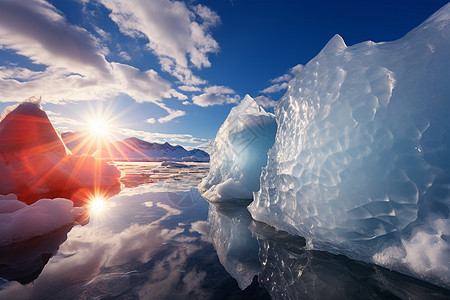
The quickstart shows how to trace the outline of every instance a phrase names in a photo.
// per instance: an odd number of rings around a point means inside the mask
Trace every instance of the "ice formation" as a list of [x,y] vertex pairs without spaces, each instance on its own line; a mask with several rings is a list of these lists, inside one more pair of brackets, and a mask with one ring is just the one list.
[[398,41],[379,43],[365,42],[347,48],[341,36],[335,35],[320,53],[290,82],[288,90],[275,109],[278,130],[273,148],[269,151],[268,162],[261,175],[261,189],[254,194],[254,202],[248,207],[253,218],[306,238],[310,248],[345,254],[352,258],[377,263],[446,287],[450,287],[450,83],[450,4],[448,4]]
[[85,219],[86,209],[78,207],[73,207],[74,203],[67,199],[58,198],[56,199],[42,199],[36,202],[31,205],[27,205],[17,200],[15,195],[11,194],[0,198],[0,247],[19,242],[24,241],[37,236],[43,236],[68,225],[74,224],[79,219]]
[[431,296],[437,299],[447,299],[450,295],[450,291],[419,280],[411,280],[411,277],[363,262],[350,259],[341,255],[335,255],[327,252],[305,249],[305,242],[303,238],[290,235],[282,231],[278,231],[263,223],[253,221],[250,225],[250,230],[257,239],[259,247],[259,259],[261,263],[261,270],[258,276],[260,284],[269,292],[271,299],[394,299],[426,299]]
[[266,112],[247,94],[238,106],[233,108],[225,121],[219,130],[210,150],[210,171],[207,177],[205,177],[199,186],[199,189],[205,198],[213,202],[222,201],[228,199],[252,199],[252,192],[259,190],[259,176],[261,172],[261,168],[266,165],[267,159],[267,152],[273,144],[276,131],[276,124],[274,115]]
[[19,199],[33,196],[37,200],[35,195],[46,195],[60,191],[89,187],[103,188],[119,185],[118,179],[122,174],[116,167],[89,156],[75,156],[71,154],[53,127],[40,104],[42,98],[32,97],[17,105],[7,107],[2,114],[0,121],[0,194],[6,194],[13,193],[19,195]]

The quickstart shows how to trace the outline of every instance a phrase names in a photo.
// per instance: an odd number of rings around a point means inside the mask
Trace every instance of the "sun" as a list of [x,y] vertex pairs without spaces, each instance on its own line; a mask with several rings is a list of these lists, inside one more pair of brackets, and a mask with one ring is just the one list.
[[94,119],[90,121],[89,126],[89,130],[91,133],[93,135],[97,137],[107,137],[109,134],[109,126],[108,122],[102,119]]

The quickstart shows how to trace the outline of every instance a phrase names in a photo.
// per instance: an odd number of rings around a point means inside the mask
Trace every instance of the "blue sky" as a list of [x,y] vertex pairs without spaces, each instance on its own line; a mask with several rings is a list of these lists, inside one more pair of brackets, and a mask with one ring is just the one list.
[[286,89],[288,80],[304,64],[314,57],[334,34],[340,34],[348,46],[368,40],[378,42],[398,39],[415,27],[449,1],[437,0],[316,1],[286,0],[220,0],[198,1],[142,0],[0,0],[0,109],[34,95],[43,95],[43,105],[56,128],[62,131],[82,130],[93,117],[103,116],[109,120],[117,138],[132,136],[155,142],[165,141],[186,146],[203,146],[213,138],[232,107],[248,93],[270,111]]

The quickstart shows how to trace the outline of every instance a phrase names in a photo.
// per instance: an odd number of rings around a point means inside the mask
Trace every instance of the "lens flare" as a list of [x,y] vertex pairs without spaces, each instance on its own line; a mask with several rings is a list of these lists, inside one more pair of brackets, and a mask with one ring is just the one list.
[[91,213],[97,214],[100,213],[105,210],[106,204],[106,200],[101,197],[95,197],[95,198],[91,200],[90,205],[89,204]]
[[91,133],[92,134],[97,137],[104,137],[108,136],[109,132],[109,127],[108,123],[104,120],[100,119],[95,119],[91,121],[90,120],[89,129]]

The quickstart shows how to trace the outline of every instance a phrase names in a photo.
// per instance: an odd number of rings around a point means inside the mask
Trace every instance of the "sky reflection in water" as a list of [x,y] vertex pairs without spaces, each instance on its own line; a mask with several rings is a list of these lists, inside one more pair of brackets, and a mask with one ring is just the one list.
[[[127,171],[126,188],[117,195],[92,207],[89,224],[83,226],[67,227],[45,237],[0,250],[0,277],[7,279],[0,281],[0,299],[139,299],[269,299],[268,293],[274,298],[326,298],[343,296],[347,298],[393,298],[397,297],[417,299],[429,295],[439,298],[450,297],[450,292],[397,273],[323,252],[304,250],[304,239],[278,232],[266,225],[253,221],[245,207],[233,205],[210,206],[200,195],[195,187],[208,169],[206,164],[194,164],[189,168],[162,168],[159,163],[127,163],[119,166]],[[259,287],[254,275],[259,275],[259,282],[264,288]]]
[[[156,182],[140,184],[138,180],[120,193],[104,202],[102,209],[90,214],[90,222],[85,226],[77,226],[59,231],[37,241],[24,243],[20,245],[23,255],[16,255],[14,250],[2,253],[0,275],[12,282],[3,281],[0,287],[0,299],[79,299],[129,297],[133,298],[152,299],[182,298],[203,299],[213,298],[217,295],[225,295],[224,291],[229,290],[238,294],[242,293],[236,284],[219,263],[207,231],[206,223],[208,208],[208,204],[194,188],[207,169],[204,163],[201,167],[190,167],[190,171],[161,168],[149,175],[141,177],[144,181],[153,176]],[[147,170],[156,164],[142,164],[138,167]],[[26,283],[35,279],[32,285],[25,286],[14,280]],[[163,174],[164,181],[156,181],[159,174]]]

